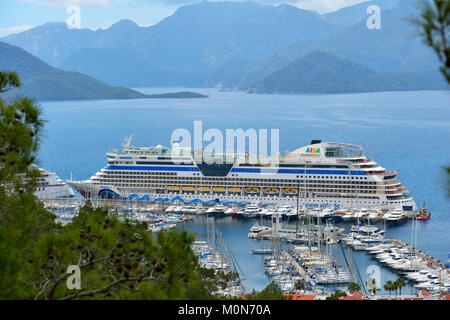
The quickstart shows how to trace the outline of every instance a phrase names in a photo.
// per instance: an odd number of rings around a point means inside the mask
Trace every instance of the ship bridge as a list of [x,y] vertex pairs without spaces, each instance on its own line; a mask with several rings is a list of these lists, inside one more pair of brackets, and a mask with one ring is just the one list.
[[357,145],[335,142],[318,142],[297,149],[291,152],[287,152],[285,158],[339,158],[357,158],[362,157],[362,147]]

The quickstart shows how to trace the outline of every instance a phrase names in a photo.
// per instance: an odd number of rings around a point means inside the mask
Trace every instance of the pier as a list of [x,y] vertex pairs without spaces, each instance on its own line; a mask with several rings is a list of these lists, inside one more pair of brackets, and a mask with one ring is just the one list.
[[439,269],[444,270],[449,274],[450,274],[450,270],[445,263],[442,262],[437,259],[418,249],[413,247],[410,245],[406,243],[401,240],[395,239],[385,239],[386,242],[391,243],[397,246],[408,249],[409,251],[413,252],[420,258],[426,261],[428,266],[434,269]]
[[309,281],[310,277],[309,276],[300,264],[287,252],[283,250],[282,249],[281,253],[286,259],[294,268],[300,275],[304,281]]

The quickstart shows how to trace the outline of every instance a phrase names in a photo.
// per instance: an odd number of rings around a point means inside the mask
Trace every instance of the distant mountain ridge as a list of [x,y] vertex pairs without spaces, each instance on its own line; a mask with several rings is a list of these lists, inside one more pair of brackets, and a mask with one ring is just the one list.
[[59,67],[62,61],[73,52],[85,47],[97,48],[121,45],[132,45],[139,41],[144,35],[146,28],[140,27],[128,18],[117,22],[107,29],[99,29],[94,31],[89,29],[69,29],[66,23],[62,22],[50,22],[40,26],[15,34],[0,38],[0,41],[8,43],[22,48],[49,64],[55,67]]
[[[249,61],[257,61],[294,42],[322,38],[337,33],[341,29],[313,11],[302,10],[290,5],[262,5],[251,2],[203,2],[180,7],[173,15],[150,27],[140,27],[130,20],[120,21],[106,30],[68,29],[64,23],[51,23],[20,33],[1,38],[0,40],[23,48],[53,66],[69,70],[86,73],[110,84],[132,86],[172,86],[179,85],[196,86],[203,85],[205,79],[214,69],[232,59],[241,59]],[[124,67],[116,62],[120,59]]]
[[1,96],[8,98],[19,96],[25,96],[39,100],[69,100],[92,99],[121,99],[144,98],[148,95],[129,89],[121,87],[112,87],[92,77],[76,72],[69,72],[54,68],[19,47],[0,42],[0,71],[13,71],[18,73],[22,85],[20,88],[9,91]]
[[[232,90],[253,90],[271,75],[313,52],[322,51],[365,67],[381,74],[397,73],[401,78],[419,74],[429,81],[440,81],[438,75],[438,61],[432,50],[423,45],[417,30],[408,19],[417,13],[417,0],[369,0],[362,3],[323,15],[289,5],[262,5],[251,2],[211,2],[205,1],[190,5],[181,6],[173,15],[150,27],[140,27],[129,19],[122,20],[105,30],[68,30],[64,23],[50,23],[0,39],[23,48],[56,67],[88,74],[112,85],[135,87],[155,86],[178,87],[219,87]],[[369,30],[366,25],[367,7],[374,4],[381,8],[381,30]],[[419,83],[427,84],[427,81],[418,81],[412,87]]]
[[276,93],[280,94],[319,93],[351,93],[385,91],[396,91],[434,89],[448,89],[447,84],[439,80],[439,74],[434,75],[435,81],[429,81],[430,76],[422,74],[407,74],[401,73],[397,74],[378,72],[364,66],[322,51],[316,51],[308,54],[285,67],[265,77],[259,81],[255,87],[249,91],[253,93]]
[[275,52],[268,58],[255,65],[247,72],[233,83],[228,84],[230,89],[247,90],[254,87],[258,81],[272,73],[285,67],[294,61],[312,52],[319,51],[325,51],[365,66],[378,72],[399,73],[418,73],[430,75],[429,81],[434,80],[441,81],[433,74],[438,72],[438,60],[432,51],[422,43],[422,39],[418,35],[418,31],[408,19],[418,13],[415,0],[398,0],[393,9],[381,11],[382,30],[369,30],[366,25],[366,19],[327,39],[294,43],[283,49]]

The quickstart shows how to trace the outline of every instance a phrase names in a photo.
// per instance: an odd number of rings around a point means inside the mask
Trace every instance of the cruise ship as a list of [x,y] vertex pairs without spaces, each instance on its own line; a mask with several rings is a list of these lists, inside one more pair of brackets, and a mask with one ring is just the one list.
[[52,172],[39,168],[41,176],[37,178],[37,185],[35,189],[34,193],[40,200],[51,199],[70,198],[75,196],[74,191],[62,180],[58,177],[56,173]]
[[[220,161],[224,159],[230,159],[230,155],[222,154],[204,155],[204,151],[182,148],[176,143],[172,143],[170,148],[159,145],[154,147],[134,147],[131,137],[124,142],[122,151],[114,150],[107,153],[107,165],[86,181],[66,181],[86,198],[123,199],[138,199],[150,201],[170,201],[176,199],[186,202],[209,202],[220,201],[224,203],[265,203],[291,205],[299,205],[308,207],[357,208],[375,208],[384,209],[401,208],[406,211],[416,210],[416,205],[411,194],[397,178],[399,172],[387,170],[362,154],[362,147],[350,144],[313,140],[311,144],[279,156],[275,165],[269,165],[247,153],[231,155],[232,161]],[[201,151],[200,161],[197,160]]]

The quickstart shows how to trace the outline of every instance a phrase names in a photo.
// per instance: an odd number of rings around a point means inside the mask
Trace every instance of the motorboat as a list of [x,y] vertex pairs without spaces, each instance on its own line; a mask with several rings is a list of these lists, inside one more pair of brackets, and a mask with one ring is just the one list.
[[354,212],[353,219],[357,219],[362,220],[366,218],[369,214],[369,212],[367,208],[363,208],[359,209],[355,214]]
[[383,219],[383,214],[381,210],[377,209],[371,209],[367,217],[369,221],[373,222],[377,222]]
[[406,215],[401,208],[397,208],[387,212],[383,217],[386,222],[394,223],[398,223],[404,221],[407,217]]
[[335,212],[332,208],[325,208],[318,213],[317,217],[318,217],[324,220],[331,218],[334,216]]
[[277,211],[277,214],[279,214],[283,217],[281,218],[286,218],[286,214],[292,210],[292,207],[288,205],[283,205],[279,207]]
[[243,212],[239,217],[242,218],[246,219],[255,218],[258,216],[261,209],[258,205],[248,205]]
[[217,217],[221,217],[225,215],[225,211],[226,209],[223,205],[217,204],[212,207],[211,207],[206,210],[206,214],[209,216]]
[[354,216],[354,213],[352,211],[348,210],[349,211],[345,211],[341,216],[342,221],[346,222],[349,221],[353,220]]

